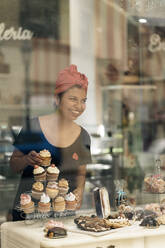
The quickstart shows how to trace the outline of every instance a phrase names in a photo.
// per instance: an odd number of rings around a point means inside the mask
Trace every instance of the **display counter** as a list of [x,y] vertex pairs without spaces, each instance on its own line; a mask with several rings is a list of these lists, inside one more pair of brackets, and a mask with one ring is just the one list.
[[119,248],[156,248],[154,247],[160,248],[164,247],[165,239],[165,226],[162,225],[158,228],[153,229],[149,229],[139,226],[139,222],[136,222],[130,226],[111,230],[106,232],[99,233],[95,233],[91,234],[86,231],[82,231],[75,228],[74,217],[68,217],[62,220],[68,232],[67,237],[63,238],[55,239],[50,239],[45,237],[44,230],[44,222],[39,221],[32,224],[32,223],[21,221],[23,222],[6,222],[1,225],[1,248],[23,248],[62,248],[66,247],[71,248],[77,247],[82,248],[108,248],[112,247]]

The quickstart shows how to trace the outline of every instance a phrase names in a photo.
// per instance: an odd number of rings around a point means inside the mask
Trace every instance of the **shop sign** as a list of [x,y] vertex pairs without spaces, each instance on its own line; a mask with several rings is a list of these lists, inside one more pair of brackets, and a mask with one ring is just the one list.
[[28,40],[32,39],[33,33],[32,31],[31,33],[31,31],[27,29],[22,29],[24,28],[20,27],[16,30],[14,27],[6,28],[5,29],[5,25],[4,23],[0,23],[0,40],[11,40],[9,39],[18,40]]
[[150,38],[150,42],[148,47],[149,51],[153,53],[159,51],[165,51],[165,42],[162,41],[160,36],[158,34],[154,33],[155,34],[152,34]]

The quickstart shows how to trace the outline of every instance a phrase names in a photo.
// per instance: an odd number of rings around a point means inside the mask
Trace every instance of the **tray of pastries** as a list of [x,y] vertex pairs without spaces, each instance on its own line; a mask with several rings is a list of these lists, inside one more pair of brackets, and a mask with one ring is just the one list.
[[67,231],[81,233],[93,236],[101,236],[106,235],[110,233],[116,232],[118,229],[126,227],[126,228],[131,226],[131,224],[129,220],[124,218],[118,219],[99,218],[99,217],[94,215],[90,216],[81,216],[83,215],[76,217],[74,220],[75,225],[69,226],[67,229],[69,230]]

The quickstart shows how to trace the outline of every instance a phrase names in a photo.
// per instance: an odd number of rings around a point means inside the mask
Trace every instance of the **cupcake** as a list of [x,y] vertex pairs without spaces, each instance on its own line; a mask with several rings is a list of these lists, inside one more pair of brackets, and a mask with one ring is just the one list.
[[41,212],[49,212],[50,210],[51,205],[50,200],[50,198],[47,194],[43,193],[41,197],[39,202],[38,203],[38,211]]
[[48,150],[44,149],[45,150],[41,150],[40,153],[39,153],[42,160],[42,164],[41,165],[45,167],[48,167],[50,165],[51,161],[51,154]]
[[36,181],[45,181],[46,179],[46,171],[44,170],[45,169],[40,166],[36,165],[35,164],[33,172],[34,178]]
[[63,179],[59,180],[58,184],[59,188],[59,193],[60,195],[64,195],[67,194],[68,190],[69,190],[68,181],[66,179],[62,178]]
[[23,210],[26,214],[33,213],[34,211],[34,203],[31,199],[31,196],[28,194],[21,194],[20,196],[20,200],[21,210]]
[[58,184],[57,182],[50,181],[52,182],[48,182],[46,189],[46,192],[49,197],[53,199],[54,198],[58,195],[59,191]]
[[54,199],[53,204],[53,210],[57,212],[61,212],[65,210],[65,201],[64,197],[60,196],[58,196]]
[[52,165],[48,167],[47,170],[47,180],[50,181],[54,181],[58,179],[59,174],[59,170],[54,164],[50,164]]
[[44,186],[41,182],[37,181],[39,182],[35,182],[32,186],[32,197],[37,200],[40,200],[42,193],[43,195],[44,190]]
[[65,196],[66,208],[66,210],[75,210],[77,205],[76,199],[75,195],[71,192]]

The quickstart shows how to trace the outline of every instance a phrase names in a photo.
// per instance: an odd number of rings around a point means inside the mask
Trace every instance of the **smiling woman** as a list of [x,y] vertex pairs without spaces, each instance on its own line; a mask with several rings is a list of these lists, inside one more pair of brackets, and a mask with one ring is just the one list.
[[63,118],[76,119],[83,113],[86,107],[86,93],[85,89],[81,88],[81,86],[79,86],[75,85],[77,86],[72,86],[72,88],[68,89],[67,92],[63,93],[58,100],[57,95],[56,98],[56,103],[59,107],[58,109],[61,114],[63,113]]
[[[23,172],[20,186],[16,198],[15,205],[18,201],[21,193],[30,190],[33,182],[33,169],[34,165],[41,165],[41,159],[39,153],[41,150],[46,149],[51,152],[52,163],[56,165],[60,171],[60,177],[66,179],[69,183],[69,191],[75,193],[77,204],[77,209],[81,207],[84,187],[85,183],[86,167],[86,163],[91,163],[90,144],[90,138],[88,132],[82,127],[74,122],[84,111],[86,107],[86,100],[88,81],[85,75],[77,71],[76,65],[72,65],[60,72],[56,82],[55,91],[55,100],[57,107],[53,114],[33,118],[30,123],[30,130],[22,129],[15,142],[14,145],[16,149],[14,151],[10,161],[12,169],[18,172]],[[13,214],[13,219],[16,220],[22,219],[14,209]],[[32,152],[34,156],[31,156]]]

